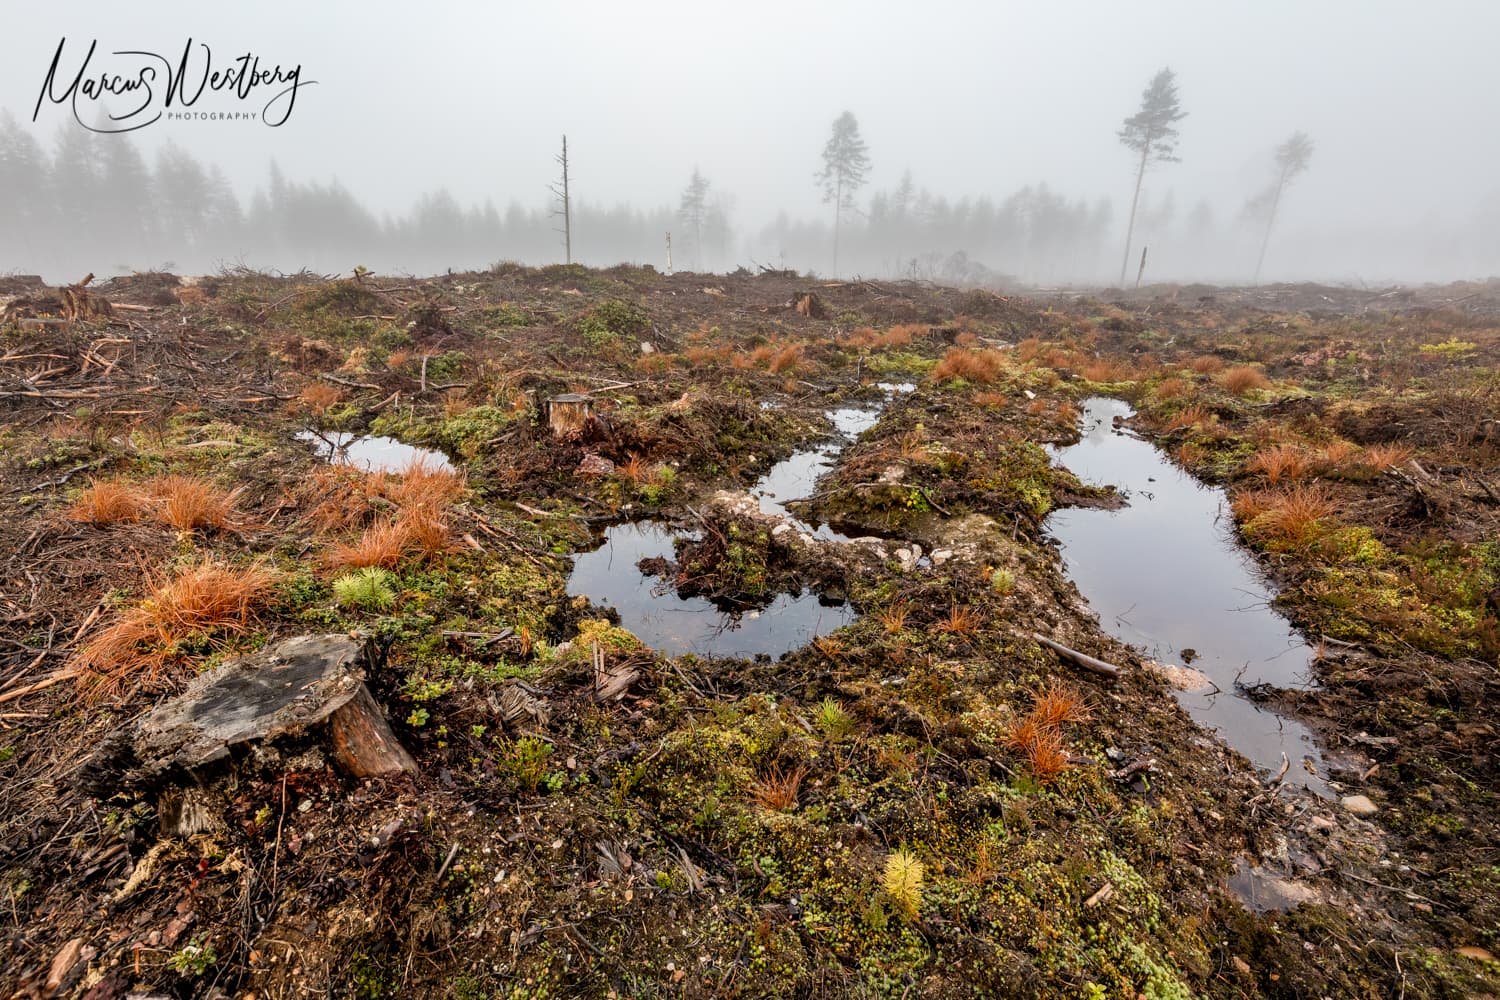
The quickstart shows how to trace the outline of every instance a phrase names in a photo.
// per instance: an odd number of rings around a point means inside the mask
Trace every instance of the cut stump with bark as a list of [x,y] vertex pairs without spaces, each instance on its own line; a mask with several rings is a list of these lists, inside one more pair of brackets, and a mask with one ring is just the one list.
[[584,437],[593,419],[592,396],[570,393],[552,397],[547,403],[547,411],[549,428],[553,437],[559,439],[576,441]]
[[360,778],[415,771],[414,761],[395,736],[364,683],[364,670],[373,657],[370,644],[344,634],[301,636],[222,665],[196,678],[180,696],[166,702],[107,739],[86,770],[85,780],[96,792],[156,786],[177,776],[191,775],[228,758],[235,749],[283,736],[295,737],[316,731],[325,731],[331,756],[347,773]]

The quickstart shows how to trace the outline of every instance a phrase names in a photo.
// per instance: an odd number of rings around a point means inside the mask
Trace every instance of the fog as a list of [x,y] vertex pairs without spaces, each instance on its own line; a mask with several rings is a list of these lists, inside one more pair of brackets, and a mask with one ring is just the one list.
[[[1280,196],[1260,279],[1364,283],[1441,281],[1500,275],[1500,130],[1494,127],[1500,67],[1489,50],[1500,31],[1500,6],[1477,3],[1318,2],[1071,4],[754,3],[396,4],[367,1],[206,7],[198,3],[6,5],[0,45],[0,269],[63,279],[161,267],[196,273],[231,265],[344,273],[356,266],[416,273],[484,266],[503,259],[555,263],[565,255],[553,195],[561,135],[568,135],[574,260],[602,266],[626,261],[665,267],[669,230],[676,269],[789,268],[842,276],[909,277],[990,284],[1107,285],[1118,282],[1139,161],[1117,136],[1155,73],[1170,66],[1181,104],[1175,161],[1150,165],[1142,180],[1127,281],[1147,246],[1146,281],[1250,282],[1265,237],[1266,215],[1246,209],[1277,180],[1276,149],[1298,130],[1311,137],[1313,155]],[[216,68],[247,53],[301,72],[287,121],[162,120],[122,135],[89,132],[139,102],[130,94],[71,105],[38,99],[64,36],[55,93],[63,92],[92,40],[99,43],[90,71],[142,64],[115,51],[160,53],[175,65],[188,38],[210,45]],[[816,179],[834,120],[853,113],[870,165],[842,215],[834,264],[834,212]],[[273,86],[245,100],[210,94],[197,108],[264,110]],[[709,185],[695,220],[680,211],[695,168]]]

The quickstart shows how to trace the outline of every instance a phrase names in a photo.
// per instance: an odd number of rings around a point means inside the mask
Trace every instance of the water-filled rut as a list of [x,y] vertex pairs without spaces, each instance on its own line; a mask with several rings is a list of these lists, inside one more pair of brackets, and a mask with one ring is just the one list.
[[1166,664],[1189,660],[1213,682],[1206,689],[1177,692],[1178,701],[1195,720],[1218,731],[1225,741],[1264,770],[1280,770],[1283,752],[1291,762],[1285,781],[1322,791],[1322,760],[1309,729],[1246,698],[1236,685],[1306,686],[1313,650],[1270,605],[1274,595],[1249,556],[1236,542],[1223,490],[1204,485],[1172,464],[1156,447],[1113,424],[1134,414],[1126,402],[1098,397],[1085,402],[1083,439],[1075,445],[1054,450],[1054,458],[1087,482],[1115,485],[1129,500],[1120,510],[1066,509],[1052,513],[1046,528],[1060,544],[1066,571],[1110,634]]

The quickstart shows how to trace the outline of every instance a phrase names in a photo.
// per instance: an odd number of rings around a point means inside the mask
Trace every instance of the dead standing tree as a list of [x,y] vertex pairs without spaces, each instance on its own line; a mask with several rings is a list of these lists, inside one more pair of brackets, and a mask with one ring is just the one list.
[[1167,67],[1156,74],[1143,94],[1140,110],[1126,119],[1118,135],[1121,142],[1140,155],[1119,282],[1123,288],[1130,257],[1131,243],[1143,178],[1149,164],[1153,162],[1179,162],[1174,154],[1178,132],[1174,123],[1187,115],[1179,107],[1174,73]]
[[569,181],[569,160],[566,135],[562,136],[562,149],[560,155],[554,158],[561,168],[560,185],[553,185],[549,188],[559,201],[559,208],[554,210],[553,214],[561,216],[563,220],[563,228],[559,231],[565,236],[565,263],[571,264],[571,209]]

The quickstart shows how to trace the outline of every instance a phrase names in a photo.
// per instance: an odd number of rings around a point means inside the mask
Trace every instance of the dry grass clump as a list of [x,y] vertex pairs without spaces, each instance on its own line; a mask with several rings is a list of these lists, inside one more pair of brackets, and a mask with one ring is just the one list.
[[1005,737],[1006,745],[1025,756],[1033,773],[1039,781],[1050,782],[1063,773],[1070,763],[1063,740],[1062,726],[1067,723],[1088,721],[1091,715],[1081,692],[1055,679],[1046,688],[1033,691],[1033,706],[1030,713],[1013,721]]
[[126,481],[117,478],[108,480],[92,480],[65,512],[67,518],[75,522],[98,525],[121,523],[133,523],[140,520],[147,505],[146,497],[133,485]]
[[1200,404],[1193,404],[1184,408],[1168,420],[1165,425],[1165,429],[1169,432],[1183,430],[1196,429],[1210,422],[1214,416],[1211,410]]
[[1190,469],[1206,460],[1208,453],[1206,449],[1192,442],[1184,442],[1172,452],[1173,459],[1181,466]]
[[806,766],[799,766],[789,771],[784,771],[780,766],[773,766],[767,774],[756,780],[752,788],[752,795],[761,806],[771,811],[787,811],[796,808],[799,802],[800,787],[807,773]]
[[1042,343],[1040,339],[1033,336],[1021,340],[1016,346],[1017,358],[1024,363],[1031,362],[1041,353]]
[[1248,365],[1239,365],[1224,370],[1218,377],[1218,383],[1226,391],[1235,396],[1242,396],[1251,391],[1267,388],[1271,383],[1259,369]]
[[86,698],[95,699],[120,694],[131,681],[150,691],[160,688],[167,663],[189,654],[187,647],[214,643],[225,633],[242,633],[253,618],[252,609],[266,597],[277,577],[273,571],[259,566],[237,568],[206,560],[181,570],[156,584],[150,597],[121,614],[77,652],[69,663],[78,673],[79,688]]
[[389,569],[398,565],[412,544],[412,527],[408,519],[395,520],[384,518],[370,525],[356,542],[335,544],[326,551],[323,557],[324,566],[332,570],[339,570],[374,566]]
[[938,382],[950,381],[959,378],[979,384],[989,384],[998,380],[1005,372],[1005,357],[998,351],[953,347],[948,350],[932,372],[932,378]]
[[1299,484],[1283,490],[1268,490],[1245,493],[1236,498],[1230,506],[1247,533],[1274,547],[1303,547],[1316,540],[1325,532],[1327,520],[1335,513],[1337,507],[1329,491],[1321,484]]
[[452,531],[436,509],[428,507],[414,507],[402,511],[395,526],[406,531],[406,550],[426,561],[434,561],[454,550]]
[[858,327],[842,335],[836,339],[836,343],[842,347],[860,349],[871,349],[881,342],[882,336],[880,332],[870,327]]
[[1093,382],[1108,383],[1132,380],[1136,375],[1129,366],[1106,359],[1097,359],[1084,364],[1079,371],[1085,379]]
[[431,464],[419,459],[406,467],[393,481],[387,480],[385,496],[400,507],[421,506],[441,507],[451,503],[462,494],[467,484],[463,474],[453,469]]
[[1360,457],[1359,464],[1380,473],[1402,465],[1413,458],[1414,452],[1411,447],[1392,443],[1369,445]]
[[1199,374],[1211,375],[1220,372],[1224,367],[1224,362],[1217,356],[1204,354],[1193,358],[1189,363],[1189,367],[1195,372]]
[[1058,729],[1065,723],[1087,722],[1091,717],[1091,712],[1082,694],[1076,689],[1054,678],[1045,689],[1036,693],[1031,716],[1044,726]]
[[782,349],[769,361],[769,372],[776,374],[782,374],[794,370],[803,359],[804,355],[803,344],[793,344]]
[[1193,384],[1187,380],[1179,377],[1172,377],[1162,381],[1153,389],[1153,398],[1158,402],[1187,397],[1193,393]]
[[158,521],[182,531],[190,531],[202,528],[221,530],[229,525],[234,511],[234,501],[239,491],[226,493],[205,480],[181,475],[168,475],[155,478],[147,484],[149,491],[159,502],[155,509],[155,516]]
[[1275,486],[1283,479],[1293,480],[1302,478],[1310,471],[1312,464],[1311,456],[1302,449],[1295,446],[1282,444],[1261,450],[1248,461],[1246,468],[1248,472],[1264,474],[1269,484]]
[[1002,393],[994,391],[985,391],[974,394],[973,401],[978,406],[996,409],[1003,409],[1009,402],[1008,397]]
[[722,365],[728,361],[732,352],[728,344],[717,347],[690,346],[683,352],[683,356],[690,368],[697,369]]
[[1345,467],[1359,452],[1359,448],[1354,443],[1342,438],[1338,438],[1322,446],[1318,452],[1318,459],[1326,467],[1335,469]]
[[884,348],[904,347],[910,345],[915,338],[927,336],[932,328],[925,324],[897,324],[888,329],[884,335],[880,337],[877,346]]
[[954,605],[950,609],[948,616],[936,623],[935,628],[939,631],[954,635],[968,636],[977,632],[982,622],[980,614],[973,607]]
[[900,633],[904,628],[910,612],[910,606],[905,600],[895,602],[880,609],[877,614],[885,633],[893,635]]
[[345,399],[343,391],[325,382],[316,381],[310,383],[301,390],[296,401],[300,408],[320,417],[330,407]]

